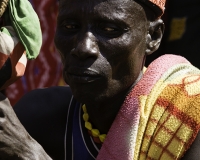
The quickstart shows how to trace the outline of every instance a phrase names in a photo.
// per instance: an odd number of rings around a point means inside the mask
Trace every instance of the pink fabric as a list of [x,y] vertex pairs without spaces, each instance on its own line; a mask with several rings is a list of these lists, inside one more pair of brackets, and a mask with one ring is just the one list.
[[142,95],[148,95],[155,84],[160,78],[169,68],[178,63],[188,63],[188,61],[182,57],[171,55],[164,55],[159,58],[150,65],[146,71],[142,79],[138,83],[132,90],[126,98],[117,116],[110,129],[99,153],[96,160],[133,160],[134,155],[134,151],[137,133],[139,122],[140,115],[139,96]]

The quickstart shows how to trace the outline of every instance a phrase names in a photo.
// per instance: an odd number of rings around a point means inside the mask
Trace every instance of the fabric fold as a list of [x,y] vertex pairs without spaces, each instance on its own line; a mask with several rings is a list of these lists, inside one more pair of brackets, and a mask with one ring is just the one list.
[[27,61],[27,59],[35,59],[39,54],[41,48],[42,42],[42,36],[39,19],[37,15],[32,6],[28,0],[9,0],[7,7],[4,13],[2,18],[4,23],[1,29],[0,36],[0,90],[4,89],[11,84],[24,75],[25,70]]
[[42,43],[42,35],[39,18],[38,17],[32,6],[28,0],[9,0],[8,8],[4,14],[8,14],[5,16],[8,17],[7,20],[10,24],[11,23],[17,34],[20,40],[26,49],[26,54],[28,59],[35,59],[38,55],[40,51]]
[[186,59],[180,56],[172,55],[164,55],[153,62],[146,70],[142,78],[127,96],[118,114],[111,127],[99,153],[96,160],[119,160],[124,159],[128,160],[165,159],[172,160],[181,158],[193,142],[200,128],[200,102],[195,100],[200,98],[200,87],[196,87],[200,82],[200,71],[189,63]]

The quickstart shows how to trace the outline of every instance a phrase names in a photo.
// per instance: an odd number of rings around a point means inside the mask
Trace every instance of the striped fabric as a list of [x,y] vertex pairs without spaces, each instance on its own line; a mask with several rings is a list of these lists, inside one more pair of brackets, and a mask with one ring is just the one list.
[[[147,71],[146,75],[151,74],[153,70],[157,71],[157,75],[162,72],[163,73],[150,91],[148,96],[143,94],[140,98],[140,103],[145,106],[140,105],[141,113],[137,138],[135,157],[137,157],[142,160],[145,159],[164,159],[171,160],[180,159],[189,148],[196,136],[199,131],[200,127],[200,70],[194,67],[182,58],[178,56],[166,55],[158,59],[156,64],[155,62],[151,65]],[[146,111],[149,109],[148,113]],[[169,69],[165,69],[169,67]],[[153,106],[152,108],[149,106]]]
[[138,83],[132,90],[126,98],[108,133],[106,138],[98,155],[97,160],[120,160],[124,159],[129,160],[176,160],[181,158],[191,145],[197,135],[200,128],[200,70],[194,67],[184,58],[180,56],[170,55],[164,55],[157,59],[149,65],[144,74],[142,79]]
[[9,85],[15,81],[19,78],[24,75],[25,69],[27,63],[26,52],[24,47],[17,37],[17,36],[14,30],[11,26],[6,26],[1,29],[0,36],[0,90],[4,89]]
[[0,90],[4,89],[12,83],[16,81],[16,80],[24,75],[25,69],[27,63],[27,59],[35,59],[38,55],[40,51],[42,43],[42,36],[39,18],[38,17],[32,6],[28,0],[9,0],[7,8],[1,18],[2,22],[1,26],[2,26],[0,34]]

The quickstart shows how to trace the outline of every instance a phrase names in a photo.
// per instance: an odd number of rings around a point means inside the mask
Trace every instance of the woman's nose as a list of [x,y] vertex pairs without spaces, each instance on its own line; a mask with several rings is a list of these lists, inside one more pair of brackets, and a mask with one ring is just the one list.
[[76,56],[81,59],[84,59],[93,57],[97,57],[99,53],[99,48],[97,43],[96,40],[95,36],[90,32],[86,32],[83,37],[77,40],[77,44],[75,48],[71,51],[71,54],[74,56]]

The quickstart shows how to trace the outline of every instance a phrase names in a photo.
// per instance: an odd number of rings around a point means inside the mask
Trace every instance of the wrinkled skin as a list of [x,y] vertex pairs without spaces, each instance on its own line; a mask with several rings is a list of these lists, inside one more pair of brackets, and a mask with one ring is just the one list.
[[[106,134],[117,113],[125,97],[129,91],[140,78],[141,78],[143,65],[147,52],[152,52],[155,48],[151,48],[147,51],[147,46],[152,42],[150,33],[149,35],[150,24],[146,17],[145,12],[141,5],[131,0],[90,0],[86,1],[76,0],[61,0],[60,5],[55,38],[55,44],[61,56],[64,68],[63,71],[64,78],[67,84],[69,84],[74,96],[81,102],[86,104],[92,122],[103,132]],[[158,23],[152,27],[158,26],[162,24],[162,21],[158,21]],[[155,38],[161,39],[162,35],[161,30],[159,36]]]
[[[163,31],[163,24],[161,19],[150,23],[145,15],[144,9],[138,4],[131,0],[60,0],[60,11],[58,17],[58,24],[55,39],[56,46],[61,56],[64,68],[63,73],[64,79],[70,86],[75,97],[81,102],[86,104],[92,122],[101,132],[106,133],[110,127],[125,97],[129,91],[142,76],[142,69],[146,55],[150,54],[157,49],[161,40]],[[0,114],[0,159],[17,160],[46,160],[50,159],[39,144],[34,140],[30,136],[19,122],[8,101],[1,97]],[[192,160],[199,159],[198,151],[199,141],[198,137],[194,144],[185,157]]]
[[5,96],[0,93],[0,160],[43,160],[51,160],[51,158],[45,153],[43,149],[27,132],[24,128],[19,121],[10,104],[8,100]]
[[[148,25],[144,11],[139,14],[136,12],[142,7],[129,1],[124,1],[124,6],[119,6],[120,1],[114,1],[116,0],[102,2],[94,0],[88,2],[74,0],[76,1],[68,1],[63,4],[69,7],[60,11],[58,18],[57,31],[55,37],[55,43],[63,59],[64,67],[64,77],[66,81],[72,89],[73,93],[78,100],[84,103],[93,103],[94,106],[97,103],[101,103],[108,100],[112,97],[130,87],[137,79],[142,69],[146,43],[146,38]],[[127,11],[127,8],[131,5],[130,9],[135,10],[136,14],[132,12]],[[80,14],[80,10],[84,10],[84,12]],[[115,10],[116,14],[112,14]],[[63,8],[61,0],[61,7]]]
[[[81,102],[86,104],[92,123],[103,133],[107,133],[125,97],[129,91],[141,77],[142,73],[141,73],[146,56],[158,49],[162,38],[164,27],[162,20],[160,19],[150,22],[146,17],[145,12],[142,6],[131,0],[60,0],[60,5],[55,38],[55,44],[61,56],[64,68],[62,73],[67,84],[69,84],[74,96]],[[184,159],[188,159],[189,157],[195,160],[198,155],[196,152],[200,144],[198,136],[192,148],[187,152]]]

